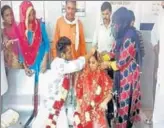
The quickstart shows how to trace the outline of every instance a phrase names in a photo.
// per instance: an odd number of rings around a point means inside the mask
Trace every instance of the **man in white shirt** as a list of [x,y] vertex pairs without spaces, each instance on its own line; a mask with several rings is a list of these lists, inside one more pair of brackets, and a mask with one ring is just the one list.
[[162,7],[159,18],[158,23],[154,25],[154,27],[152,33],[152,43],[158,43],[159,41],[159,56],[158,54],[159,60],[158,66],[157,79],[156,92],[155,96],[155,100],[153,116],[153,128],[163,128],[164,126],[164,108],[163,110],[164,104],[164,79],[163,81],[164,75],[164,63],[163,59],[164,51],[164,35],[163,37],[164,31],[164,1],[161,2]]
[[96,29],[94,33],[93,42],[92,41],[93,45],[94,46],[98,47],[98,51],[101,52],[105,51],[109,52],[111,50],[113,42],[114,42],[114,40],[111,30],[111,19],[110,19],[112,12],[112,8],[110,3],[108,2],[104,2],[101,7],[101,16],[100,20],[101,18],[100,22],[96,27]]
[[84,56],[79,57],[75,60],[71,59],[73,58],[71,52],[71,43],[72,43],[70,39],[66,37],[61,37],[58,41],[56,46],[57,52],[57,57],[52,61],[51,66],[51,70],[47,71],[42,78],[40,82],[40,86],[45,86],[42,95],[43,95],[38,113],[38,114],[33,124],[32,123],[32,128],[48,128],[46,127],[53,128],[55,127],[60,128],[69,128],[69,120],[73,122],[73,121],[74,107],[70,113],[67,110],[67,97],[73,86],[72,84],[71,73],[74,73],[79,71],[83,69],[91,56],[93,56],[95,52],[95,48],[92,48],[90,52]]
[[[110,52],[111,48],[112,50],[113,41],[114,43],[114,38],[112,34],[111,27],[111,17],[110,19],[112,12],[112,7],[110,3],[108,2],[104,2],[101,7],[101,15],[100,22],[96,27],[96,31],[95,29],[92,45],[93,47],[97,47],[98,48],[98,52]],[[113,104],[112,99],[108,104],[107,118],[109,126],[111,127],[111,120],[113,117]],[[108,74],[112,79],[113,77],[113,71],[109,69],[108,70]]]

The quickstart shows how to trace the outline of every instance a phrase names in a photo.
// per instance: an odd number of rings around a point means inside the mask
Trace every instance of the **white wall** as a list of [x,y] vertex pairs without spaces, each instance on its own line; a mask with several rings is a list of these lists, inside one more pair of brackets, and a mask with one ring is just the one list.
[[[61,1],[32,1],[32,3],[33,3],[37,13],[37,17],[39,18],[41,17],[46,21],[49,38],[52,39],[55,25],[57,18],[62,15],[61,10]],[[136,16],[136,27],[139,28],[140,22],[155,22],[156,18],[154,17],[152,17],[152,11],[151,13],[152,3],[155,1],[123,1],[125,2],[119,1],[111,1],[113,10],[113,13],[118,7],[123,6],[124,6],[134,11]],[[84,17],[80,17],[81,21],[82,20],[84,27],[85,35],[87,42],[88,42],[92,41],[93,33],[94,30],[100,16],[100,8],[103,1],[86,1],[86,16]],[[2,5],[7,4],[12,5],[14,11],[15,17],[16,20],[19,21],[19,6],[21,2],[22,1],[1,1]]]

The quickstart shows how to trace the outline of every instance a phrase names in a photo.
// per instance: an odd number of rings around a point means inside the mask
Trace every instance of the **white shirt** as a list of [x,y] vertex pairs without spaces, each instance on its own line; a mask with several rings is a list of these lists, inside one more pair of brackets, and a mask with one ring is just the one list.
[[[61,58],[56,57],[51,64],[51,70],[49,70],[42,75],[42,77],[40,76],[41,80],[40,78],[39,85],[44,87],[42,87],[42,89],[43,93],[41,95],[43,96],[43,100],[41,100],[41,104],[40,105],[38,114],[36,118],[36,119],[32,125],[32,128],[44,128],[46,127],[49,114],[53,113],[53,107],[52,107],[55,101],[60,99],[60,90],[62,86],[63,79],[65,74],[68,74],[82,70],[84,67],[86,62],[84,57],[79,57],[78,59],[70,61],[67,61]],[[56,127],[59,128],[69,128],[68,115],[67,117],[65,107],[64,105],[61,109],[59,116],[57,120],[57,124]]]
[[83,69],[85,65],[85,58],[83,57],[79,57],[78,59],[70,61],[67,61],[61,58],[56,57],[51,64],[51,70],[47,71],[44,79],[46,79],[48,85],[47,95],[45,99],[44,100],[45,107],[50,111],[52,110],[52,106],[55,100],[59,100],[60,98],[60,90],[62,86],[62,84],[64,77],[65,74],[68,74],[79,71]]
[[114,41],[114,38],[111,31],[111,25],[110,23],[108,27],[105,26],[103,22],[101,22],[96,28],[96,30],[95,30],[93,39],[92,46],[96,46],[98,47],[98,51],[100,52],[105,51],[110,52],[111,49]]

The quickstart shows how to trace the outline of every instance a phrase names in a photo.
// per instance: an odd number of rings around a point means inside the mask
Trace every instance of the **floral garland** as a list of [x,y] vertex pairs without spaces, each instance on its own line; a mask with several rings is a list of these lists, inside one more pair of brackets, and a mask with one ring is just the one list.
[[80,118],[80,113],[76,112],[74,114],[74,121],[75,119],[74,126],[77,128],[83,128],[83,124],[82,126]]
[[53,107],[53,112],[50,113],[48,119],[47,123],[46,128],[56,128],[56,125],[57,119],[61,110],[61,109],[63,106],[67,97],[70,87],[70,81],[67,74],[66,76],[65,74],[63,81],[62,87],[60,91],[60,99],[59,101],[55,101],[52,107]]

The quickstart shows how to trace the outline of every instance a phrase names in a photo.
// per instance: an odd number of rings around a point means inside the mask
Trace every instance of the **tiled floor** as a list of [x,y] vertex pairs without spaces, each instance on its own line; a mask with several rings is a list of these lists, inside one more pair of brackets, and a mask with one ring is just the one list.
[[[140,122],[136,124],[134,124],[133,128],[153,128],[153,126],[151,125],[146,124],[145,121],[147,118],[148,116],[148,118],[152,116],[152,110],[147,109],[143,109],[141,112],[141,122]],[[71,126],[70,128],[72,128]]]
[[138,123],[133,126],[133,128],[153,128],[153,126],[151,125],[146,124],[145,121],[147,118],[151,118],[152,114],[152,110],[142,110],[141,113],[141,122]]

